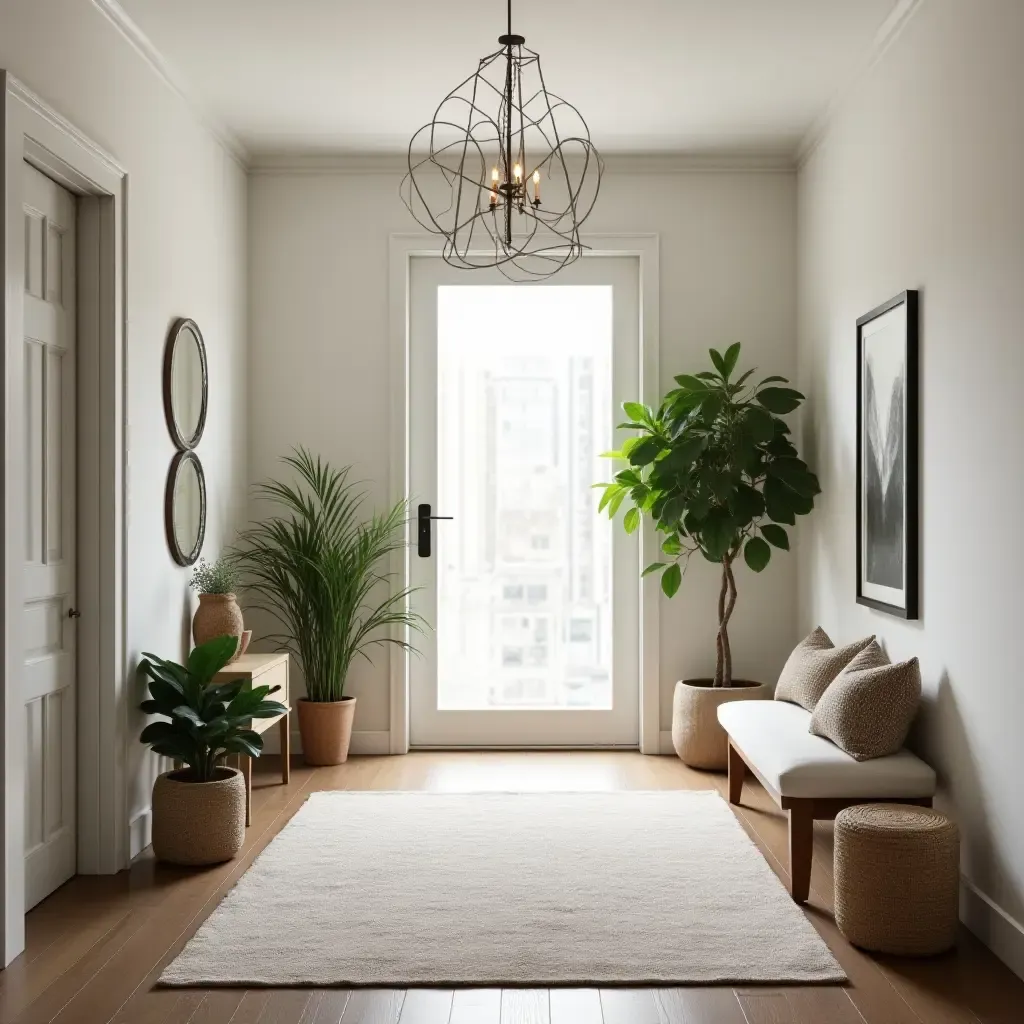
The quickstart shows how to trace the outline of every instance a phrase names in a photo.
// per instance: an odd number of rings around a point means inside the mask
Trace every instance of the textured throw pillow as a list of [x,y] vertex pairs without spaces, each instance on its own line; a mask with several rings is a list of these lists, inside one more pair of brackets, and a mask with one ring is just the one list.
[[872,642],[852,660],[828,687],[813,711],[809,731],[830,740],[858,761],[862,761],[895,753],[901,749],[916,713],[921,695],[921,680],[918,659],[892,664],[876,642]]
[[775,692],[775,699],[794,703],[812,712],[826,689],[851,660],[873,641],[874,637],[869,637],[837,649],[820,625],[794,649],[783,668]]

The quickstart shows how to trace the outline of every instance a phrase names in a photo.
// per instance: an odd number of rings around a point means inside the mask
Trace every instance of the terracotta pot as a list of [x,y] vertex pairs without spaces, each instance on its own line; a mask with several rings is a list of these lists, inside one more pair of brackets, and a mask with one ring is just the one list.
[[712,679],[695,679],[677,682],[674,693],[671,731],[673,746],[679,758],[690,767],[714,770],[726,770],[728,759],[728,739],[717,718],[717,707],[730,701],[768,699],[771,691],[765,684],[744,680],[734,680],[731,687],[714,687]]
[[218,767],[215,780],[203,783],[187,781],[191,770],[183,769],[161,774],[154,784],[152,806],[153,818],[152,843],[155,855],[159,860],[175,864],[192,866],[217,864],[234,858],[244,842],[246,790],[242,774],[233,768]]
[[[195,644],[199,646],[215,638],[223,636],[233,636],[241,638],[244,630],[244,621],[234,593],[222,594],[209,594],[201,593],[199,597],[199,606],[193,618],[192,629]],[[235,657],[241,653],[240,649]]]
[[316,702],[302,697],[298,702],[298,716],[304,759],[307,764],[315,766],[338,765],[347,760],[351,738],[356,701],[356,697],[345,697],[337,702]]

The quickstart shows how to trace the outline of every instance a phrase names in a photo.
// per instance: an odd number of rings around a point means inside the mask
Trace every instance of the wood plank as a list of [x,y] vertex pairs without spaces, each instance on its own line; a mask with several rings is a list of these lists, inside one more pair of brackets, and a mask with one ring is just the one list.
[[407,993],[400,1017],[400,1024],[449,1024],[454,994],[453,990],[435,989],[410,989]]
[[746,1019],[734,990],[727,987],[675,987],[655,990],[655,995],[662,1017],[662,1024],[746,1024]]
[[501,989],[460,989],[455,992],[449,1024],[500,1024],[501,1010]]
[[343,1024],[398,1024],[406,994],[405,990],[389,989],[361,989],[352,991],[341,1020]]
[[[797,1024],[792,1007],[784,991],[737,990],[737,997],[748,1024]],[[824,1024],[824,1022],[815,1022],[815,1024]]]
[[604,1020],[604,1024],[661,1024],[661,1015],[653,989],[603,988],[600,992]]
[[863,1018],[852,1002],[849,994],[845,988],[828,986],[820,987],[795,987],[786,991],[786,997],[790,1004],[794,1020],[802,1024],[864,1024]]
[[550,1006],[548,989],[503,989],[501,995],[501,1009],[500,1024],[550,1024]]
[[554,988],[549,990],[550,1024],[602,1024],[603,1018],[601,1000],[599,990],[592,988]]
[[223,989],[206,992],[202,1002],[193,1015],[188,1020],[188,1024],[221,1024],[233,1020],[246,993],[246,989]]
[[324,990],[316,990],[307,1009],[306,1018],[302,1024],[340,1024],[347,1006],[351,994],[349,990],[341,989],[328,989]]
[[281,989],[272,991],[262,1014],[259,1019],[259,1024],[300,1024],[305,1014],[313,993],[311,989]]
[[270,998],[270,993],[266,990],[247,990],[244,995],[240,1004],[234,1015],[230,1019],[230,1024],[259,1024],[259,1020]]

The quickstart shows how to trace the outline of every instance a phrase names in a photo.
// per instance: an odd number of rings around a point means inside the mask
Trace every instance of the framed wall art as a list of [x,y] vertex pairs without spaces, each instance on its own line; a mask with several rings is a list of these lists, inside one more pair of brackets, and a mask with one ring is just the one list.
[[918,488],[918,291],[903,292],[857,320],[857,603],[907,619],[918,618],[919,493]]

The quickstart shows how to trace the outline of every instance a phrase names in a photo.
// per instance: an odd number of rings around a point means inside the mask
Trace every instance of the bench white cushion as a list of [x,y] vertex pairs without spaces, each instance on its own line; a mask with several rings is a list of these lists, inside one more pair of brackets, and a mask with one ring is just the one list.
[[799,798],[862,798],[866,797],[917,798],[934,796],[936,780],[934,770],[905,748],[894,754],[859,762],[825,738],[808,733],[810,714],[798,705],[780,701],[751,701],[727,702],[718,708],[719,721],[749,764],[778,795]]

